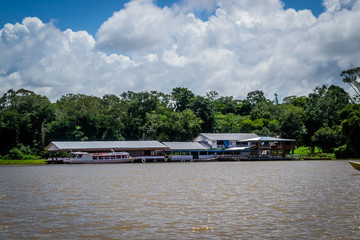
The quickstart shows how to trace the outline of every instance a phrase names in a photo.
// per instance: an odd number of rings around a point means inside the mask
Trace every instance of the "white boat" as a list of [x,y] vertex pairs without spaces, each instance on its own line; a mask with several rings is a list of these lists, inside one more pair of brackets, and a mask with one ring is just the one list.
[[83,163],[90,164],[111,163],[122,163],[133,162],[134,159],[130,157],[129,153],[127,152],[116,152],[112,151],[114,152],[100,153],[76,152],[71,152],[70,154],[70,158],[67,158],[62,161],[65,163],[81,164]]

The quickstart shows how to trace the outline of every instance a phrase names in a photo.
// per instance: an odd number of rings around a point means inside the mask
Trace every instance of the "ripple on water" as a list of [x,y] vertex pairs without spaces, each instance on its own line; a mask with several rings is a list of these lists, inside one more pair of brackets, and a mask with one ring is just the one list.
[[360,211],[358,207],[360,174],[355,174],[346,161],[329,161],[313,162],[299,161],[297,162],[257,162],[197,163],[93,165],[60,165],[56,166],[0,168],[1,181],[0,190],[0,236],[5,239],[47,238],[58,239],[75,238],[102,239],[128,239],[265,239],[272,238],[291,239],[298,238],[302,239],[333,238],[355,239],[360,238]]

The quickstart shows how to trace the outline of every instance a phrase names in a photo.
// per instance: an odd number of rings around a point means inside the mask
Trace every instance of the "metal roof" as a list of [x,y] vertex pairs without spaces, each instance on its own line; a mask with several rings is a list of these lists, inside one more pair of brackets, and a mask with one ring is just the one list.
[[199,134],[210,140],[217,140],[224,141],[228,140],[239,141],[245,139],[260,137],[258,135],[251,133],[201,133]]
[[234,147],[230,148],[224,150],[226,151],[238,151],[250,149],[250,147]]
[[169,149],[174,150],[208,150],[209,148],[198,142],[163,142],[163,144],[167,146]]
[[257,142],[255,141],[264,142],[273,142],[277,141],[286,142],[294,142],[297,140],[291,139],[278,138],[272,137],[256,137],[258,138],[254,138],[244,139],[240,141],[243,142]]
[[54,141],[49,144],[46,149],[48,151],[70,151],[74,150],[76,151],[80,150],[91,151],[100,151],[121,150],[162,150],[167,147],[161,143],[157,141]]

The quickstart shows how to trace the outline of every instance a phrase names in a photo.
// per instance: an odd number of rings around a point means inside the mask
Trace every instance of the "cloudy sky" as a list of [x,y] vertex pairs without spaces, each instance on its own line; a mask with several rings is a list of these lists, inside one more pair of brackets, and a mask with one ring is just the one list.
[[218,91],[221,95],[232,96],[243,99],[249,91],[262,90],[271,100],[276,92],[281,98],[292,95],[307,95],[317,86],[334,84],[349,88],[341,82],[340,72],[360,65],[360,0],[293,1],[289,0],[172,0],[134,0],[130,1],[112,0],[99,1],[95,0],[32,0],[1,0],[0,6],[0,95],[10,89],[25,88],[47,96],[52,100],[57,100],[65,93],[83,93],[89,95],[102,96],[109,93],[118,94],[129,90],[138,92],[156,90],[168,93],[175,87],[187,87],[200,96],[212,90]]

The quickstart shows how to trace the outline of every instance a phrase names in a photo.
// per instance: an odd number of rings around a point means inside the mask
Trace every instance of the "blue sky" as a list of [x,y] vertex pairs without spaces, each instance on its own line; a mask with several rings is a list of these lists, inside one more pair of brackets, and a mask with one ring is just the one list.
[[174,87],[185,87],[191,89],[195,94],[204,96],[207,92],[216,91],[221,95],[244,99],[249,91],[262,90],[269,99],[273,99],[276,92],[280,99],[289,96],[300,96],[310,94],[317,86],[334,84],[342,86],[351,93],[351,88],[343,83],[339,73],[345,70],[360,66],[360,0],[181,0],[177,1],[161,0],[102,0],[0,0],[0,96],[8,90],[24,88],[56,100],[65,94],[74,93],[101,96],[108,94],[118,94],[128,91],[149,91],[156,90],[169,94]]
[[[69,28],[75,31],[84,30],[88,31],[90,34],[95,35],[100,26],[104,22],[116,11],[118,11],[124,7],[124,4],[128,2],[128,0],[104,0],[102,1],[96,0],[15,0],[0,0],[0,27],[3,27],[7,23],[13,23],[20,22],[26,17],[38,17],[44,22],[54,21],[55,25],[59,27],[62,30]],[[297,10],[310,9],[315,16],[317,16],[323,12],[322,0],[282,0],[285,4],[285,8],[293,8]],[[155,2],[159,7],[169,6],[180,1],[168,0],[155,0]]]

